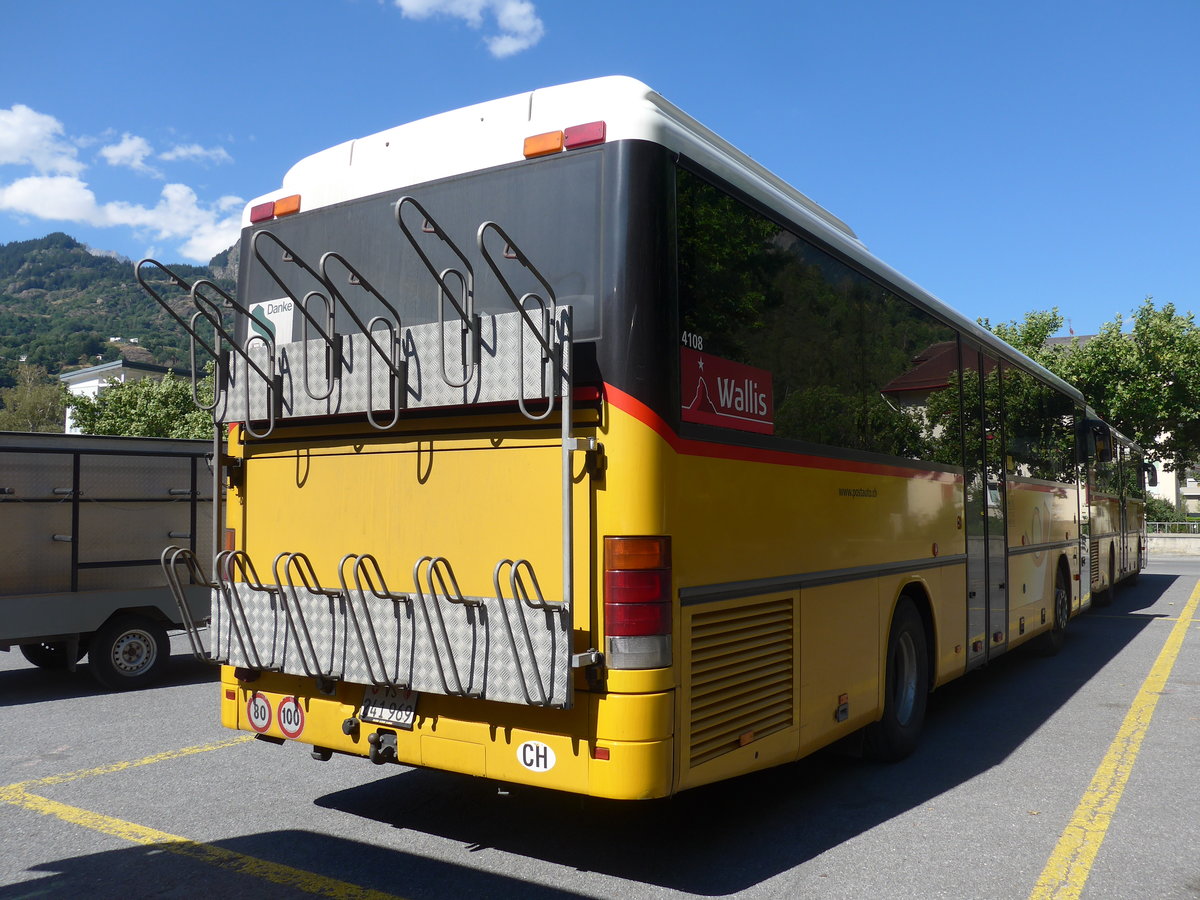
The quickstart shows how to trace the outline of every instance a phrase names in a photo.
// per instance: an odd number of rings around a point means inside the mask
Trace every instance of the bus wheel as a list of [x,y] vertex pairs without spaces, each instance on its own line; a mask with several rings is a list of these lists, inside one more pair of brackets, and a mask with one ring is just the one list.
[[902,597],[896,608],[889,636],[885,668],[886,678],[883,715],[880,720],[866,727],[864,739],[866,753],[873,758],[883,761],[895,761],[905,758],[915,750],[925,715],[930,682],[926,635],[923,621],[910,598]]
[[71,662],[79,661],[86,653],[88,648],[86,640],[81,640],[78,645],[77,654],[74,660],[70,660],[66,641],[41,642],[21,645],[20,650],[25,659],[36,667],[47,669],[66,669]]
[[1060,564],[1056,575],[1054,593],[1053,622],[1052,628],[1042,636],[1039,642],[1039,649],[1047,656],[1057,654],[1065,644],[1066,636],[1066,630],[1070,617],[1070,602],[1069,577],[1065,568]]
[[113,690],[125,690],[144,687],[158,679],[167,663],[170,651],[168,636],[164,628],[150,619],[135,615],[117,615],[107,622],[94,634],[89,651],[90,671],[103,686]]

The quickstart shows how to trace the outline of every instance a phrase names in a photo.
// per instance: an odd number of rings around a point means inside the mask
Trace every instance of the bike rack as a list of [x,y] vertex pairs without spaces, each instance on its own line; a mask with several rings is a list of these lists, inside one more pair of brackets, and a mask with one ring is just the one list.
[[[218,552],[214,565],[214,573],[222,602],[229,615],[231,632],[237,640],[243,659],[258,669],[278,671],[283,667],[274,663],[274,652],[270,664],[264,663],[258,649],[243,600],[234,583],[234,569],[240,573],[242,582],[251,590],[274,598],[280,594],[277,588],[262,583],[250,558],[245,551],[232,550]],[[226,654],[224,658],[227,662],[232,654]]]
[[[300,552],[283,552],[277,555],[273,563],[273,571],[289,626],[297,642],[297,651],[305,673],[317,681],[319,689],[326,694],[332,691],[332,683],[337,677],[333,671],[336,641],[331,641],[330,662],[328,668],[322,666],[303,610],[297,584],[290,579],[294,573],[303,588],[310,596],[324,597],[332,604],[342,596],[338,591],[322,588],[317,579],[311,562],[305,554]],[[310,667],[306,649],[312,660]],[[281,560],[283,565],[282,578],[280,571]],[[336,616],[330,617],[336,624]]]
[[[574,572],[573,453],[598,449],[596,441],[573,438],[572,309],[558,304],[552,285],[498,222],[484,220],[475,231],[475,246],[512,310],[480,315],[472,261],[416,199],[403,195],[394,204],[395,223],[435,283],[436,317],[405,329],[398,308],[341,253],[328,250],[308,263],[272,231],[256,231],[249,242],[255,262],[300,312],[304,323],[299,342],[252,334],[239,346],[234,333],[255,321],[247,308],[206,278],[191,285],[155,260],[143,260],[136,269],[140,285],[190,334],[193,365],[193,397],[199,407],[194,360],[201,350],[217,363],[218,388],[209,410],[219,422],[218,407],[244,365],[246,438],[268,438],[284,413],[297,418],[363,412],[374,429],[391,430],[410,406],[431,408],[464,402],[512,402],[531,423],[561,417],[562,601],[548,601],[529,558],[503,558],[492,570],[493,597],[464,596],[447,556],[421,556],[412,568],[414,591],[402,592],[389,588],[378,559],[370,553],[346,553],[338,564],[338,588],[321,587],[311,559],[303,552],[279,552],[272,565],[275,584],[263,585],[245,551],[226,551],[215,556],[212,582],[206,581],[195,555],[170,547],[161,560],[179,602],[185,576],[214,590],[220,630],[206,653],[190,608],[182,612],[194,653],[212,663],[224,662],[309,676],[328,694],[335,681],[359,681],[377,686],[558,708],[571,706],[570,654]],[[408,368],[433,354],[437,342],[442,384],[410,394]],[[149,283],[143,268],[162,270],[173,286],[187,292],[192,311],[181,315]],[[250,420],[251,380],[267,385],[266,427],[255,430]],[[283,371],[295,352],[302,352],[304,400],[290,374],[285,397]],[[387,369],[387,402],[376,403],[378,368],[377,355]],[[324,352],[326,382],[313,384],[308,345],[315,369]],[[484,346],[484,318],[497,335],[492,346]],[[454,362],[454,316],[458,321],[461,356]],[[455,257],[445,269],[432,262],[439,255]],[[223,415],[236,419],[241,396]],[[355,366],[354,352],[366,352],[365,366]],[[383,313],[366,319],[373,300]],[[496,295],[487,308],[507,305]],[[447,612],[449,604],[465,607],[463,613]]]
[[[224,324],[222,307],[230,308],[247,317],[249,312],[211,280],[201,279],[192,284],[156,260],[146,258],[135,264],[135,277],[142,288],[174,319],[183,327],[190,339],[189,357],[192,368],[192,388],[193,400],[197,407],[214,414],[221,396],[227,389],[230,379],[230,351],[242,358],[248,369],[253,369],[267,387],[267,428],[265,432],[255,432],[250,423],[248,377],[245,385],[247,400],[246,433],[259,438],[269,436],[281,414],[282,376],[275,371],[273,342],[266,341],[270,372],[266,371],[251,358],[248,347],[239,345]],[[196,312],[187,320],[174,310],[166,299],[149,284],[142,270],[150,265],[164,273],[175,287],[188,292],[189,301]],[[204,404],[198,397],[198,366],[195,352],[199,345],[212,359],[217,370],[213,404]],[[198,329],[200,319],[206,320],[215,332],[211,343],[201,336]],[[221,297],[221,304],[204,295],[203,290],[213,291]]]
[[[501,573],[505,566],[510,567],[509,579],[513,600],[518,606],[522,603],[530,608],[560,615],[565,611],[563,605],[545,601],[532,565],[527,559],[503,559],[496,566],[493,573],[493,582],[498,605],[502,613],[513,658],[527,702],[534,706],[559,706],[563,704],[551,704],[541,673],[528,624],[518,608],[518,616],[537,691],[536,700],[529,688],[529,682],[525,674],[525,667],[519,653],[513,626],[507,607],[501,581]],[[534,596],[530,595],[521,573],[522,567],[527,571],[534,590]]]
[[[264,229],[254,233],[251,243],[255,257],[278,287],[292,302],[301,315],[303,320],[302,341],[306,346],[310,338],[310,328],[316,331],[324,345],[326,365],[326,386],[323,393],[317,393],[310,387],[310,370],[307,351],[302,354],[303,384],[306,394],[315,401],[329,398],[336,387],[344,363],[343,346],[343,336],[336,331],[336,307],[321,291],[313,290],[300,297],[290,288],[274,266],[268,262],[259,246],[261,239],[266,239],[275,244],[281,255],[281,262],[294,264],[304,271],[317,283],[324,286],[325,282],[321,275],[308,264],[275,234]],[[320,323],[307,307],[314,297],[320,297],[325,307],[325,324]]]
[[[468,670],[469,682],[464,688],[453,649],[438,600],[439,594],[434,583],[435,576],[441,588],[441,595],[449,602],[470,608],[483,606],[482,598],[463,596],[451,566],[445,557],[423,556],[414,564],[413,577],[417,595],[423,610],[428,635],[438,671],[445,694],[479,699],[481,692],[474,690],[474,665]],[[424,568],[426,581],[451,672],[456,686],[452,689],[447,680],[441,652],[433,629],[433,618],[429,613],[429,603],[421,587],[421,573]]]
[[[565,340],[556,340],[553,326],[558,317],[553,288],[504,230],[494,221],[486,221],[480,225],[477,234],[478,249],[512,304],[542,349],[540,394],[547,402],[547,409],[539,415],[532,414],[525,405],[524,343],[525,329],[519,331],[520,342],[518,359],[519,375],[518,406],[525,417],[533,421],[545,420],[554,410],[554,393],[553,376],[558,376],[570,386],[570,379],[564,366]],[[503,257],[518,262],[533,275],[545,292],[545,297],[532,291],[518,296],[487,248],[485,239],[489,229],[505,241]],[[535,301],[541,314],[541,322],[535,322],[528,312],[526,303]]]
[[[244,362],[248,372],[251,367],[263,381],[267,389],[267,430],[261,433],[255,432],[251,426],[250,383],[248,376],[243,382],[246,406],[246,430],[252,437],[263,438],[270,435],[282,413],[282,375],[275,367],[275,341],[261,335],[251,335],[240,348],[234,336],[224,325],[223,308],[228,308],[248,319],[252,318],[248,310],[216,284],[207,279],[199,279],[191,287],[190,296],[195,307],[211,325],[215,331]],[[260,342],[264,345],[270,371],[266,371],[251,358],[251,346]],[[220,296],[221,304],[206,296],[201,289],[214,291]]]
[[[410,594],[396,593],[389,590],[377,560],[370,554],[348,554],[338,563],[339,578],[351,618],[372,684],[378,687],[388,686],[399,690],[409,690],[411,679],[401,681],[398,668],[395,677],[387,677],[387,667],[367,601],[367,592],[377,599],[391,602],[393,616],[398,622],[401,607],[408,607],[411,613],[412,598]],[[368,648],[354,602],[355,597],[362,606],[371,646]],[[354,590],[349,587],[345,573],[346,563],[353,561],[351,572],[354,582]],[[401,634],[397,623],[396,634],[397,651],[399,651]],[[379,665],[379,676],[372,664],[372,656]]]
[[[477,375],[480,367],[482,350],[482,319],[474,310],[475,292],[473,268],[464,254],[419,202],[409,195],[399,199],[395,205],[395,218],[400,229],[438,286],[437,319],[439,326],[439,348],[442,379],[449,387],[466,388]],[[403,213],[406,205],[412,206],[422,217],[422,233],[434,235],[445,244],[461,263],[461,269],[450,267],[438,271],[404,220]],[[448,299],[461,323],[460,337],[464,337],[462,367],[466,373],[462,380],[452,379],[446,369],[445,344],[445,303]],[[460,286],[460,298],[456,298],[447,281],[447,277],[457,278]]]
[[[381,424],[375,420],[373,413],[375,406],[373,397],[372,354],[367,354],[367,371],[368,397],[366,415],[371,425],[379,430],[387,430],[397,424],[402,410],[407,407],[408,380],[407,375],[407,360],[404,356],[401,338],[402,320],[399,311],[340,253],[329,251],[322,255],[319,263],[321,278],[333,301],[332,308],[336,310],[336,301],[340,300],[346,312],[387,367],[389,375],[390,395],[389,409],[394,413],[390,422]],[[392,317],[376,316],[365,323],[337,289],[329,268],[331,262],[338,262],[348,273],[347,284],[367,291]],[[390,351],[379,344],[375,337],[375,326],[381,322],[388,332]]]
[[[191,286],[186,280],[158,261],[150,258],[144,258],[134,266],[135,278],[143,290],[172,318],[180,325],[189,336],[189,360],[191,367],[191,385],[193,402],[198,408],[211,413],[215,411],[228,374],[228,351],[221,349],[221,337],[215,333],[212,343],[204,339],[196,328],[200,318],[208,319],[205,313],[196,311],[187,319],[180,315],[162,295],[150,285],[143,273],[143,267],[153,267],[162,272],[174,286],[188,293],[190,298]],[[214,388],[214,399],[210,405],[200,400],[198,393],[198,376],[199,366],[195,351],[198,344],[213,360],[217,382]]]
[[179,574],[178,566],[183,565],[187,571],[191,583],[205,586],[211,590],[216,588],[216,583],[205,579],[196,555],[191,549],[169,546],[161,554],[160,561],[167,579],[168,586],[180,611],[182,622],[192,648],[193,655],[199,660],[210,665],[220,665],[221,661],[203,647],[199,632],[204,623],[197,619],[192,610]]

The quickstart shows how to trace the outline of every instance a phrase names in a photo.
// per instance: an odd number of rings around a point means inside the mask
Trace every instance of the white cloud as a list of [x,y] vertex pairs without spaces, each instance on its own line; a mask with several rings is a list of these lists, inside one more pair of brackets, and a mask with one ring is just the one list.
[[202,202],[193,189],[181,183],[164,184],[158,201],[152,206],[122,201],[100,202],[84,175],[86,165],[78,159],[79,150],[106,141],[97,152],[109,165],[162,179],[164,174],[150,164],[152,160],[218,163],[233,161],[223,147],[206,148],[198,144],[177,145],[162,153],[156,153],[148,139],[125,132],[117,142],[114,132],[106,132],[102,138],[67,138],[61,121],[20,104],[0,110],[0,166],[23,166],[23,176],[10,181],[0,176],[0,212],[26,218],[105,228],[129,228],[140,238],[179,244],[176,252],[193,261],[204,262],[236,241],[240,228],[241,197],[223,196],[212,202]]
[[38,112],[24,105],[17,104],[9,109],[0,109],[0,165],[15,164],[31,165],[42,174],[58,173],[72,175],[82,172],[84,166],[77,158],[77,149],[63,138],[63,126],[56,118]]
[[119,201],[100,204],[87,184],[76,176],[31,176],[0,187],[0,210],[42,219],[72,222],[98,227],[130,227],[136,232],[151,235],[158,240],[184,241],[178,249],[188,259],[204,262],[236,242],[240,228],[240,198],[226,196],[209,205],[202,203],[191,188],[182,184],[168,184],[163,187],[160,201],[153,207]]
[[494,58],[503,58],[530,48],[539,42],[545,33],[544,24],[538,16],[533,3],[528,0],[393,0],[406,18],[421,20],[437,15],[457,17],[476,30],[484,26],[485,13],[494,18],[499,33],[485,36],[485,42]]
[[127,167],[134,171],[155,177],[162,177],[162,173],[145,163],[146,158],[153,155],[153,149],[147,140],[141,137],[125,133],[119,143],[101,147],[99,153],[111,166]]
[[206,148],[198,144],[189,144],[185,145],[177,145],[169,150],[158,155],[159,159],[166,161],[187,160],[215,163],[229,163],[233,161],[229,153],[222,147]]

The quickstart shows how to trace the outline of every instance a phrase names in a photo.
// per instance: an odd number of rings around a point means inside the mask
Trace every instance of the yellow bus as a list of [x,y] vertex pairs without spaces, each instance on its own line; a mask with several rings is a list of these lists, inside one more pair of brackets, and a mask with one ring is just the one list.
[[793,760],[855,734],[876,757],[898,759],[915,748],[930,691],[1035,637],[1056,649],[1071,618],[1091,602],[1085,531],[1088,415],[1080,393],[872,256],[848,226],[641,83],[617,76],[548,88],[442,114],[331,148],[302,160],[245,211],[236,297],[205,281],[189,284],[150,259],[137,264],[138,279],[217,364],[211,412],[227,432],[224,549],[211,564],[171,547],[163,562],[181,589],[189,578],[212,586],[212,617],[201,655],[221,667],[220,717],[227,727],[311,745],[313,757],[354,756],[612,798],[652,798]]
[[1142,449],[1131,439],[1096,418],[1089,407],[1088,412],[1092,417],[1085,437],[1089,444],[1087,455],[1089,462],[1087,511],[1091,591],[1094,605],[1106,606],[1112,603],[1116,586],[1123,581],[1133,581],[1146,563],[1145,520],[1145,500],[1148,475],[1152,486],[1157,482],[1154,467],[1146,463]]

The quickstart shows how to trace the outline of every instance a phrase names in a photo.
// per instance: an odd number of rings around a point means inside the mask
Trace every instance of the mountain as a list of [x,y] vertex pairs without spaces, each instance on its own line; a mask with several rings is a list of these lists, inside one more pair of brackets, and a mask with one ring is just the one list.
[[[0,355],[3,359],[0,383],[5,383],[19,360],[43,366],[51,373],[120,358],[188,369],[188,340],[180,326],[136,283],[132,261],[108,252],[94,251],[64,233],[53,233],[43,238],[0,245]],[[236,247],[215,257],[209,267],[168,264],[170,268],[188,281],[206,277],[232,293],[236,279],[237,258]]]

